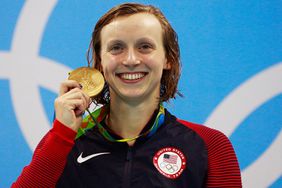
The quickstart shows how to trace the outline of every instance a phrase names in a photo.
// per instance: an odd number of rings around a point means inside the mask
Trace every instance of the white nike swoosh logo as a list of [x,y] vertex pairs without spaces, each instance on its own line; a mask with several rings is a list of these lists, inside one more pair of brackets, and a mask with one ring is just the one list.
[[84,163],[82,162],[88,161],[88,160],[101,155],[110,154],[110,152],[103,152],[94,154],[84,157],[82,157],[83,151],[77,159],[78,164],[79,163]]

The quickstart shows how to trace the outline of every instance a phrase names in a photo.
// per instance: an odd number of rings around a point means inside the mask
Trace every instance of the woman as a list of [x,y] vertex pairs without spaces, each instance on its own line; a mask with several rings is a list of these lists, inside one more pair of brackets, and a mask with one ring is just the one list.
[[[96,102],[105,105],[82,122],[82,115],[89,105],[91,99],[82,89],[78,82],[69,80],[62,83],[59,96],[55,102],[56,118],[52,128],[39,144],[35,151],[31,164],[25,168],[12,187],[147,187],[241,187],[240,171],[234,150],[227,137],[215,130],[178,119],[165,110],[161,103],[175,97],[177,93],[177,85],[180,73],[179,51],[176,33],[161,12],[156,7],[137,4],[123,4],[113,8],[102,17],[97,23],[92,36],[91,47],[95,68],[102,72],[107,84],[102,93],[95,98]],[[99,123],[95,123],[94,115]]]

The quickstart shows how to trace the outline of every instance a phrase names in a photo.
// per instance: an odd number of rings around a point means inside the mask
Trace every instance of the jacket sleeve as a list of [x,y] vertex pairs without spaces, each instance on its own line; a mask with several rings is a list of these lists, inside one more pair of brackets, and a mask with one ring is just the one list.
[[77,133],[62,124],[57,120],[55,120],[52,129],[45,135],[36,148],[34,153],[30,164],[24,168],[17,180],[13,183],[11,187],[13,188],[22,187],[20,188],[29,187],[55,187],[56,183],[60,176],[63,170],[66,163],[67,157],[72,148],[74,144],[74,140]]
[[242,187],[240,170],[237,158],[232,145],[228,138],[220,132],[212,129],[210,129],[210,133],[208,132],[205,134],[210,134],[206,140],[207,147],[208,153],[208,169],[207,184],[206,182],[207,187],[231,187],[233,188],[238,187]]
[[233,187],[232,188],[242,187],[241,176],[240,170],[237,158],[233,147],[230,141],[224,134],[217,130],[212,129],[201,125],[194,124],[181,120],[178,121],[193,129],[205,142],[208,154],[208,170],[206,180],[206,187],[221,188]]

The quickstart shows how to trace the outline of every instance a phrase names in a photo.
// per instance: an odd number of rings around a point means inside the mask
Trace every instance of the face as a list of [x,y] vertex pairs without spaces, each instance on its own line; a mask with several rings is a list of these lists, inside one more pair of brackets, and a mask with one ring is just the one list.
[[104,27],[101,32],[101,63],[106,81],[109,83],[111,100],[121,100],[134,101],[147,99],[148,100],[159,98],[160,82],[163,69],[169,69],[170,67],[166,59],[162,39],[162,28],[158,20],[154,15],[143,13],[139,13],[130,16],[118,18]]

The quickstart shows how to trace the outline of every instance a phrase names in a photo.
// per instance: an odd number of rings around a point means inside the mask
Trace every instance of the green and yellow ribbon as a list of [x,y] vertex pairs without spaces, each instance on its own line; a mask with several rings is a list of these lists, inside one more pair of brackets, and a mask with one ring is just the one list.
[[100,122],[104,120],[107,114],[108,114],[109,108],[107,105],[100,108],[91,113],[90,113],[88,109],[87,110],[89,114],[89,115],[84,118],[81,128],[79,128],[76,138],[76,139],[83,135],[87,130],[91,129],[95,126],[97,126],[100,133],[108,140],[112,142],[127,142],[135,140],[140,137],[143,136],[152,136],[163,123],[164,122],[165,110],[162,104],[161,104],[159,108],[159,111],[155,120],[155,121],[149,130],[135,137],[131,138],[116,139],[112,137],[110,133],[102,126]]

